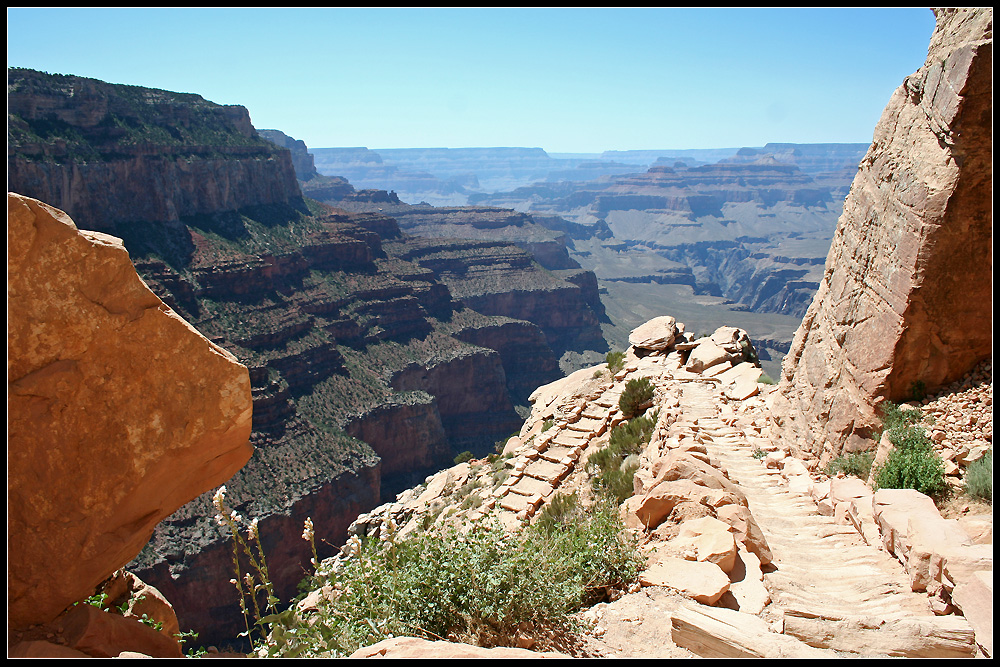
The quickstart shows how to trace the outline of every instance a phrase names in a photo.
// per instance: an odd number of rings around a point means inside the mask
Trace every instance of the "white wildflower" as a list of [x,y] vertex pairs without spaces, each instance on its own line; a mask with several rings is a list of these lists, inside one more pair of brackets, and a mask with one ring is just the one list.
[[213,497],[213,503],[216,508],[220,513],[224,511],[224,504],[226,489],[225,485],[222,485],[216,492]]
[[307,541],[311,541],[314,536],[314,532],[313,523],[310,516],[306,518],[304,525],[304,529],[302,535],[302,539]]
[[254,518],[250,523],[247,529],[247,536],[250,541],[254,541],[259,536],[258,527],[258,518]]

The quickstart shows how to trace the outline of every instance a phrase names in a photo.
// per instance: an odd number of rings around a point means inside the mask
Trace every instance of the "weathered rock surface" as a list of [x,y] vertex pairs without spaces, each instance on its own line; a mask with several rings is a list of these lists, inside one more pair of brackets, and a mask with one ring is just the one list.
[[828,258],[824,278],[784,361],[781,388],[774,405],[778,432],[808,455],[829,457],[867,447],[875,421],[874,405],[884,398],[896,401],[909,399],[915,382],[934,389],[955,380],[991,354],[992,206],[990,183],[992,179],[992,9],[936,9],[937,23],[925,65],[896,89],[875,131],[874,141],[853,183]]
[[973,627],[975,631],[976,640],[986,657],[993,657],[993,571],[977,571],[967,580],[956,586],[952,594],[952,600]]
[[633,330],[629,336],[629,343],[632,347],[644,350],[663,350],[672,346],[677,335],[676,319],[671,316],[662,316],[653,319]]
[[13,626],[50,620],[70,604],[90,594],[99,582],[133,558],[148,540],[156,524],[186,502],[228,479],[250,458],[251,402],[249,373],[232,355],[209,341],[160,301],[138,277],[120,240],[101,233],[78,230],[66,214],[33,199],[8,192],[8,441],[9,619]]

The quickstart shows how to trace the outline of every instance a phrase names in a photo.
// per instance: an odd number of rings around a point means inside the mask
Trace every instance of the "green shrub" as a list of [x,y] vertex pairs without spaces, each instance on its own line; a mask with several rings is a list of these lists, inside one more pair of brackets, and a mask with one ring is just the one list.
[[639,414],[645,409],[641,406],[648,404],[653,399],[654,393],[654,387],[648,378],[643,377],[627,381],[625,388],[620,397],[619,402],[619,408],[627,420]]
[[984,456],[970,464],[966,469],[964,489],[968,495],[992,504],[992,450],[989,450]]
[[633,474],[638,468],[638,455],[649,441],[657,420],[658,412],[654,412],[649,416],[640,416],[618,425],[612,430],[607,446],[592,454],[586,464],[586,471],[593,476],[592,485],[595,490],[619,504],[634,493]]
[[874,453],[870,452],[855,452],[850,453],[845,456],[839,456],[828,463],[825,469],[826,474],[832,477],[842,472],[847,475],[851,475],[866,480],[869,476],[874,459]]
[[920,410],[904,409],[894,403],[887,401],[880,406],[884,432],[894,446],[886,460],[875,472],[874,481],[876,488],[904,488],[913,489],[930,496],[939,496],[947,489],[943,462],[934,450],[933,443],[924,430],[916,425],[923,419]]
[[583,516],[583,509],[579,502],[578,493],[569,494],[561,493],[557,494],[547,503],[539,514],[535,524],[539,530],[549,533],[557,529],[576,522]]
[[913,425],[922,421],[922,414],[920,410],[903,407],[891,401],[885,401],[879,406],[879,410],[884,430],[900,429]]
[[771,385],[775,384],[775,382],[767,373],[763,373],[758,380],[758,383],[762,384]]
[[898,448],[891,451],[884,464],[877,469],[874,480],[876,488],[914,489],[929,496],[938,496],[946,490],[947,486],[944,479],[944,464],[935,452],[919,449],[902,449]]
[[613,374],[615,374],[622,370],[624,366],[624,352],[620,351],[611,351],[606,354],[606,362],[608,366],[608,370]]
[[473,454],[467,450],[455,456],[453,460],[456,465],[469,461],[473,458]]
[[288,648],[272,655],[343,655],[391,636],[420,636],[432,639],[448,638],[486,646],[514,644],[518,630],[526,628],[566,631],[573,627],[570,615],[584,606],[603,600],[608,590],[628,585],[638,576],[639,562],[635,544],[625,538],[615,507],[599,504],[589,513],[581,513],[576,521],[534,526],[508,535],[495,519],[481,522],[464,532],[455,527],[436,527],[403,540],[387,539],[355,544],[357,551],[336,574],[323,575],[339,595],[333,602],[318,609],[315,622],[294,624],[287,618],[271,626],[283,629],[274,642]]

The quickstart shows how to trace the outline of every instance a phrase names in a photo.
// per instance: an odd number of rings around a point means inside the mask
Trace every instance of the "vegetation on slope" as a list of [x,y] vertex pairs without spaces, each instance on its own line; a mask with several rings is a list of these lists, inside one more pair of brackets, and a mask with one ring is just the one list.
[[[563,509],[572,521],[544,521],[510,534],[492,518],[469,526],[437,525],[402,538],[391,527],[377,539],[352,538],[345,548],[350,553],[346,559],[324,561],[304,583],[306,588],[323,591],[323,598],[312,612],[298,612],[294,606],[271,614],[278,605],[268,585],[262,550],[252,548],[241,532],[242,517],[227,513],[222,502],[218,520],[229,525],[237,550],[253,552],[250,571],[237,570],[234,584],[248,602],[243,604],[248,636],[259,635],[253,650],[260,657],[343,657],[362,647],[396,636],[412,636],[459,641],[485,646],[514,646],[518,636],[546,631],[569,632],[575,627],[571,614],[604,599],[610,590],[623,588],[635,580],[641,565],[634,542],[626,536],[614,504],[604,502],[584,511],[570,498]],[[303,538],[315,543],[311,521],[307,519]],[[255,604],[248,585],[261,591]],[[243,531],[252,536],[255,523]]]
[[947,489],[943,462],[934,450],[933,443],[924,430],[917,425],[923,419],[919,410],[902,409],[898,404],[887,401],[881,406],[883,428],[894,447],[883,464],[876,469],[874,479],[876,488],[914,489],[929,496],[941,496]]

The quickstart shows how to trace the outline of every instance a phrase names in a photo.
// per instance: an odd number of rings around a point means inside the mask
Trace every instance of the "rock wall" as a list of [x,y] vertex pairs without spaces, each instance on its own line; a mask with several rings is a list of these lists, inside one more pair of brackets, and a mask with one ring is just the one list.
[[992,352],[992,9],[935,9],[937,21],[925,64],[895,91],[874,131],[874,140],[853,183],[830,250],[823,280],[785,359],[780,389],[774,404],[776,430],[808,455],[826,458],[872,446],[868,438],[876,421],[874,406],[883,399],[909,400],[914,383],[923,383],[928,391],[961,377]]
[[66,214],[31,198],[8,193],[8,572],[9,625],[15,627],[51,620],[66,607],[92,593],[96,585],[139,553],[159,521],[196,496],[227,480],[250,459],[251,399],[248,371],[230,354],[206,339],[157,298],[137,275],[120,240],[98,232],[79,231]]
[[42,200],[67,212],[83,228],[114,233],[128,239],[130,225],[137,222],[175,223],[182,217],[212,214],[251,206],[302,202],[290,153],[257,136],[245,107],[217,105],[194,95],[110,83],[78,76],[52,75],[20,68],[8,70],[9,139],[8,148],[8,189]]

